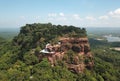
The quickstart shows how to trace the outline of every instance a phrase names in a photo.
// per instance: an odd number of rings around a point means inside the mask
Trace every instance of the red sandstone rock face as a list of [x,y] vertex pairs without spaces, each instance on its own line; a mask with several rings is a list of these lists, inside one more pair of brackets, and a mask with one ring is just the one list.
[[[54,66],[57,60],[63,60],[64,57],[67,51],[72,49],[75,53],[76,51],[76,54],[73,58],[74,63],[70,64],[66,62],[68,61],[65,61],[67,65],[68,69],[72,70],[73,71],[78,73],[83,72],[86,66],[88,67],[92,67],[93,65],[93,61],[89,62],[88,61],[86,65],[84,62],[84,58],[90,58],[91,60],[92,56],[92,55],[90,51],[90,47],[88,41],[88,39],[86,38],[60,38],[60,40],[61,44],[52,46],[50,49],[51,49],[56,53],[50,54],[41,54],[40,53],[39,58],[41,61],[43,57],[44,59],[44,57],[48,58],[48,59],[52,66]],[[73,49],[74,46],[74,51]]]
[[68,65],[68,69],[77,73],[79,73],[83,72],[85,68],[85,64],[83,63],[77,65],[71,64]]

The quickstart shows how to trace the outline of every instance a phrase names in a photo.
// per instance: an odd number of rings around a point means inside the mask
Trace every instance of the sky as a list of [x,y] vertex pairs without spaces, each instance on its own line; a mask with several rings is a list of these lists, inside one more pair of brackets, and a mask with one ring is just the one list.
[[38,23],[47,23],[51,22],[52,24],[71,25],[77,26],[80,27],[120,27],[120,0],[0,0],[0,28],[7,28],[5,27],[14,28],[14,27],[18,28],[25,25],[25,24]]

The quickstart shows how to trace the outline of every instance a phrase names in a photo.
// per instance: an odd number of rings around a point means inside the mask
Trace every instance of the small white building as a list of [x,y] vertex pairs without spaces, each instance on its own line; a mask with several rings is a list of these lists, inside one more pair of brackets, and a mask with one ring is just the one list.
[[52,47],[53,48],[51,44],[47,43],[49,44],[46,44],[45,49],[44,49],[40,51],[41,53],[50,54],[54,54],[56,52],[52,51]]

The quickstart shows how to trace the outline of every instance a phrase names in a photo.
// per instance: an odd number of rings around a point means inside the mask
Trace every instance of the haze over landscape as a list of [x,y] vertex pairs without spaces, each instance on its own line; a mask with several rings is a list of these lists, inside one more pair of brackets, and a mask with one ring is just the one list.
[[99,0],[101,1],[93,0],[69,0],[71,1],[65,0],[33,0],[0,0],[0,28],[4,28],[7,27],[12,28],[17,28],[22,26],[28,23],[40,23],[38,22],[45,23],[50,22],[54,24],[68,25],[72,25],[80,27],[120,27],[120,4],[119,6],[120,0]]

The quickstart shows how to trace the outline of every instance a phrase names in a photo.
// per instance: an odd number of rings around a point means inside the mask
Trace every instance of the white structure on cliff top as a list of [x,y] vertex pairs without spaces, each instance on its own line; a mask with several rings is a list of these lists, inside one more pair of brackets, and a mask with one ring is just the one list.
[[44,49],[39,52],[47,54],[52,54],[56,52],[52,51],[52,45],[48,43],[47,45],[46,43],[45,49]]

